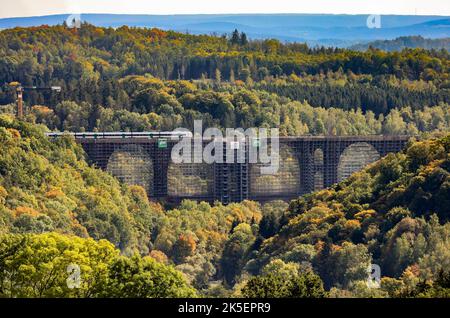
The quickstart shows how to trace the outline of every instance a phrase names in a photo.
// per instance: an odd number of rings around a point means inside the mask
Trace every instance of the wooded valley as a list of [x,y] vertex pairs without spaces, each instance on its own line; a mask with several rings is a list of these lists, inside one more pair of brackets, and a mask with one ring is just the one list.
[[[405,49],[399,52],[388,52],[373,48],[362,51],[321,47],[313,48],[297,43],[282,43],[277,40],[249,40],[245,34],[237,31],[225,36],[192,35],[162,30],[125,27],[115,29],[83,24],[80,29],[71,29],[65,25],[7,29],[0,33],[0,297],[380,297],[450,297],[450,291],[450,60],[448,50]],[[150,199],[141,186],[122,183],[110,174],[88,164],[83,148],[67,135],[51,142],[43,133],[50,131],[158,131],[184,127],[192,130],[193,119],[202,119],[205,127],[278,127],[282,136],[311,135],[411,135],[411,140],[403,152],[389,155],[330,188],[303,196],[291,202],[275,201],[262,204],[250,201],[228,204],[185,201],[175,207]],[[31,91],[25,93],[25,117],[20,119],[15,116],[16,85],[25,86],[61,86],[61,92]],[[73,290],[66,285],[67,265],[80,264],[82,283]],[[368,268],[372,264],[380,265],[382,275],[380,289],[367,286]]]

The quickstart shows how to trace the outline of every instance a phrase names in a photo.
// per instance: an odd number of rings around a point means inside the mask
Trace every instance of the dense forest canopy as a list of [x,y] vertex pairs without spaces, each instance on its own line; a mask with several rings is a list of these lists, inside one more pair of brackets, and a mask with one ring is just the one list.
[[379,264],[385,277],[382,281],[385,285],[396,284],[396,290],[383,290],[391,296],[408,291],[412,288],[410,279],[418,281],[432,278],[445,268],[450,260],[448,245],[450,237],[449,226],[450,211],[449,207],[450,189],[449,157],[450,137],[411,143],[404,152],[390,155],[353,175],[347,180],[328,189],[317,192],[292,201],[284,220],[277,230],[266,235],[255,257],[247,264],[247,268],[254,273],[259,272],[264,265],[278,259],[287,262],[310,262],[322,278],[326,287],[335,287],[334,293],[350,292],[354,289],[356,293],[360,287],[356,280],[366,278],[365,270],[369,264]]
[[[449,137],[412,142],[404,152],[390,155],[335,186],[295,200],[289,205],[281,201],[270,202],[263,205],[249,201],[227,205],[185,201],[176,208],[168,209],[148,199],[142,187],[121,184],[108,173],[90,167],[86,164],[81,147],[68,137],[50,143],[43,134],[45,127],[16,120],[6,115],[0,115],[0,265],[4,270],[0,276],[2,296],[111,297],[177,297],[197,294],[207,296],[272,297],[347,297],[351,296],[380,297],[442,296],[448,293],[448,278],[443,270],[450,265],[449,243],[450,195]],[[47,270],[52,267],[63,269],[74,261],[83,268],[83,287],[75,291],[65,287],[65,272]],[[373,263],[384,269],[381,289],[371,289],[366,287],[367,266]],[[25,288],[23,282],[31,278],[34,287]],[[54,284],[44,285],[49,274]],[[128,276],[130,271],[137,271],[133,277]]]
[[[232,128],[239,127],[245,128],[254,127],[278,127],[281,135],[286,136],[310,134],[315,135],[372,135],[377,134],[400,135],[415,135],[421,132],[446,131],[450,125],[450,113],[448,103],[414,110],[409,106],[393,109],[385,115],[381,114],[377,115],[371,110],[351,109],[314,107],[305,101],[298,101],[283,97],[283,92],[288,95],[290,89],[297,90],[301,87],[298,83],[299,79],[295,77],[279,78],[271,82],[253,84],[252,87],[236,86],[228,84],[217,85],[211,82],[197,83],[182,80],[178,81],[163,81],[154,77],[136,76],[128,76],[120,80],[119,84],[124,90],[128,100],[122,104],[111,102],[110,106],[95,106],[87,102],[62,101],[53,108],[41,105],[32,106],[27,116],[29,121],[45,124],[52,130],[69,131],[131,131],[170,130],[181,127],[192,129],[194,119],[203,119],[203,128],[212,127]],[[275,91],[270,93],[258,87],[263,85],[268,86],[267,90]],[[316,88],[311,85],[311,93]],[[15,109],[12,104],[9,109]]]
[[421,36],[403,36],[392,40],[378,40],[363,44],[357,44],[350,47],[352,49],[361,50],[365,50],[372,47],[386,51],[400,51],[406,48],[413,48],[436,49],[444,49],[448,51],[450,50],[450,37],[434,39],[429,38],[425,38]]
[[[304,44],[294,43],[285,44],[273,39],[249,41],[245,35],[236,30],[229,36],[192,35],[163,30],[123,27],[115,29],[83,24],[80,29],[70,29],[63,25],[8,29],[0,32],[0,102],[3,112],[12,111],[16,91],[7,83],[20,82],[23,86],[62,86],[61,93],[45,91],[25,91],[25,98],[28,114],[37,117],[37,122],[47,124],[51,129],[68,130],[126,130],[171,129],[181,126],[190,127],[193,118],[201,118],[209,124],[224,127],[283,126],[283,134],[401,134],[435,130],[434,126],[448,127],[448,104],[450,100],[449,53],[445,50],[408,49],[390,53],[372,48],[363,52],[333,48],[310,48]],[[388,118],[403,118],[393,130]],[[325,125],[324,118],[340,118],[332,125]],[[436,118],[430,123],[419,123],[417,118]],[[401,116],[394,111],[400,109]]]
[[[37,298],[79,297],[124,298],[163,298],[196,297],[196,291],[189,286],[183,276],[171,266],[167,266],[148,256],[142,257],[136,254],[129,257],[121,256],[111,243],[105,240],[100,241],[55,233],[44,233],[42,234],[0,234],[0,250],[1,254],[0,265],[2,269],[0,276],[0,293],[1,297],[24,298],[28,297]],[[77,268],[76,276],[68,283],[67,269],[76,264]]]
[[[387,52],[373,48],[363,51],[328,48],[313,48],[297,43],[284,44],[272,39],[253,41],[237,30],[228,36],[199,36],[155,29],[122,27],[115,29],[83,24],[80,29],[71,29],[64,25],[8,29],[0,32],[0,297],[191,297],[195,296],[272,297],[449,297],[450,293],[450,201],[450,102],[449,53],[445,50],[406,49],[399,52]],[[88,165],[83,148],[67,135],[52,142],[45,137],[44,131],[132,131],[169,130],[180,127],[192,128],[194,119],[204,119],[203,127],[279,127],[281,135],[364,135],[379,134],[415,136],[403,152],[389,155],[334,186],[299,198],[290,203],[275,201],[262,204],[250,201],[228,204],[184,201],[177,207],[168,207],[149,198],[143,186],[123,184],[109,173]],[[78,263],[83,274],[80,288],[73,290],[66,286],[66,266]],[[366,283],[367,269],[370,264],[378,264],[382,270],[381,288],[369,288]],[[25,117],[18,119],[15,115],[16,86],[20,83],[25,87]],[[62,86],[61,92],[26,90],[30,87]]]

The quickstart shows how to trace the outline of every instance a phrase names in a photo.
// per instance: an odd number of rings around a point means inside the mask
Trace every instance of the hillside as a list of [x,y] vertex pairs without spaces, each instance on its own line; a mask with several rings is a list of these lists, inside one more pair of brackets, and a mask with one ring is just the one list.
[[[205,81],[194,83],[186,81],[164,81],[148,76],[128,76],[120,80],[118,90],[123,89],[125,96],[129,96],[128,102],[121,107],[115,102],[105,106],[82,102],[64,101],[53,107],[38,105],[31,107],[27,116],[28,121],[46,125],[50,130],[67,131],[127,131],[172,130],[179,127],[193,128],[193,119],[202,119],[204,127],[278,127],[282,136],[311,134],[316,135],[369,135],[380,134],[399,135],[448,130],[450,126],[450,109],[448,104],[441,103],[432,107],[410,106],[391,110],[384,115],[367,109],[343,109],[331,106],[327,100],[328,93],[343,93],[342,86],[332,88],[335,83],[345,81],[341,73],[326,78],[318,77],[299,78],[294,76],[269,80],[245,86]],[[352,88],[351,100],[360,92],[364,94],[356,82],[347,82]],[[421,95],[428,85],[422,82],[425,87],[411,88],[411,93]],[[14,112],[14,105],[6,106],[5,112]],[[380,87],[379,96],[385,93]],[[313,105],[303,100],[310,99]],[[343,98],[342,105],[348,100]],[[318,94],[322,89],[324,94]],[[316,106],[321,104],[326,107]]]
[[[66,288],[58,289],[59,284],[65,284],[64,276],[56,273],[54,284],[43,289],[0,290],[1,295],[36,297],[39,293],[61,297],[71,296],[152,297],[159,296],[193,295],[192,285],[198,294],[212,296],[234,296],[257,297],[262,285],[267,297],[325,297],[374,296],[378,297],[423,296],[443,292],[432,288],[441,284],[438,275],[450,262],[449,194],[450,188],[450,137],[412,142],[403,153],[389,155],[334,187],[302,197],[288,204],[277,201],[263,205],[253,202],[234,203],[227,206],[185,201],[175,209],[165,210],[160,204],[149,201],[141,187],[122,185],[110,175],[87,165],[81,148],[69,137],[50,143],[42,133],[44,127],[14,120],[3,114],[0,119],[0,263],[6,260],[8,271],[22,265],[24,269],[35,268],[36,274],[32,279],[38,286],[46,274],[44,267],[39,267],[43,256],[49,264],[63,268],[74,261],[97,278],[85,287],[76,294]],[[382,266],[382,289],[366,289],[367,266],[372,263]],[[123,270],[137,267],[145,272],[126,288],[123,282],[131,280]],[[146,279],[163,284],[156,289],[139,290],[131,287],[149,283]],[[99,253],[109,256],[100,263],[95,257]],[[55,256],[61,248],[67,250],[61,258]],[[25,271],[14,279],[25,279],[29,273]],[[152,278],[146,278],[146,270],[154,272]],[[10,279],[2,274],[0,280]],[[47,254],[50,247],[54,252]]]
[[[395,53],[373,48],[361,51],[337,48],[311,47],[302,43],[284,43],[276,39],[252,40],[250,34],[237,30],[224,36],[196,35],[181,32],[125,26],[115,28],[83,23],[78,30],[59,25],[0,30],[0,268],[0,297],[221,297],[414,297],[449,296],[450,236],[450,56],[447,50],[404,49]],[[405,152],[389,155],[331,188],[303,196],[289,203],[277,201],[261,204],[249,201],[229,204],[183,201],[177,207],[154,201],[141,186],[122,183],[108,173],[88,165],[82,148],[68,136],[52,141],[45,138],[44,131],[164,131],[182,127],[191,129],[195,119],[203,119],[203,128],[277,127],[281,136],[312,135],[409,135],[413,138]],[[391,29],[406,29],[412,24],[419,28],[442,28],[447,20],[416,17],[398,19],[386,17]],[[67,287],[64,278],[69,264],[80,264],[84,284],[78,293]],[[361,16],[325,18],[339,34],[346,21],[361,32]],[[366,283],[370,263],[381,267],[381,288],[370,288]],[[237,15],[219,21],[197,21],[197,27],[229,27],[240,21]],[[17,88],[24,86],[24,117],[15,117]],[[285,17],[286,26],[302,28],[310,22],[309,18]],[[248,21],[259,27],[264,25],[263,15]],[[52,86],[61,86],[61,92],[47,90]]]
[[299,43],[284,44],[276,40],[249,41],[245,33],[237,31],[224,37],[191,35],[170,31],[124,27],[113,29],[84,24],[78,31],[62,26],[7,29],[0,33],[0,112],[11,112],[16,98],[14,88],[18,82],[27,87],[34,86],[40,87],[61,86],[61,93],[37,90],[24,92],[25,109],[30,119],[47,125],[52,129],[77,131],[110,130],[169,130],[180,127],[191,127],[193,119],[202,119],[210,126],[229,127],[281,126],[284,135],[309,134],[347,135],[352,134],[395,134],[424,132],[447,129],[449,120],[447,108],[450,101],[449,53],[445,51],[428,51],[421,49],[411,49],[391,53],[373,49],[362,52],[340,49],[311,48]]
[[[55,275],[55,283],[42,291],[44,295],[62,297],[75,296],[65,286],[62,291],[58,288],[65,284],[64,271],[47,273],[46,264],[63,268],[72,262],[86,267],[87,273],[101,275],[99,284],[120,284],[121,270],[137,267],[144,277],[136,278],[141,283],[149,284],[153,280],[158,287],[133,290],[132,286],[139,283],[124,275],[123,280],[129,279],[130,290],[120,290],[119,286],[94,291],[96,297],[106,294],[115,297],[171,297],[195,294],[186,281],[201,290],[208,288],[211,281],[221,279],[224,274],[221,268],[221,256],[228,241],[243,234],[249,245],[255,238],[254,233],[264,210],[255,202],[245,202],[227,206],[185,201],[174,210],[166,210],[158,203],[149,201],[142,187],[124,185],[107,173],[87,166],[82,148],[68,137],[51,142],[43,134],[45,127],[14,120],[11,116],[0,115],[0,264],[12,272],[20,266],[32,266],[36,272],[35,281],[38,286],[47,275]],[[0,289],[0,296],[10,295],[32,297],[38,296],[38,290],[19,288],[28,273],[24,272],[17,278],[18,290]],[[79,291],[78,296],[88,297],[91,286],[86,286],[86,290]],[[7,272],[0,274],[0,283],[10,279]],[[119,270],[112,279],[104,268],[110,266],[112,273]],[[68,249],[61,258],[57,257],[61,249]],[[287,205],[278,201],[278,209],[284,209]],[[33,255],[26,246],[36,249]],[[146,269],[154,273],[147,277]],[[96,255],[104,255],[106,259]]]
[[[81,14],[81,20],[102,27],[112,27],[116,28],[126,25],[132,27],[144,27],[151,28],[155,27],[165,30],[171,30],[193,34],[224,34],[236,29],[246,32],[251,39],[265,39],[274,38],[281,41],[300,42],[305,42],[313,46],[319,45],[345,47],[360,42],[365,42],[380,39],[391,39],[401,36],[409,36],[420,35],[432,38],[444,37],[448,35],[448,25],[441,21],[448,21],[448,17],[438,16],[396,15],[383,15],[381,19],[382,29],[369,29],[366,25],[367,15],[357,15],[301,14],[223,14],[213,15],[209,14],[199,15],[138,15],[116,14]],[[0,28],[32,27],[61,24],[68,19],[68,15],[54,15],[50,16],[0,19]]]
[[0,121],[0,233],[39,233],[51,231],[99,239],[106,239],[128,254],[139,251],[144,254],[149,252],[149,244],[153,223],[153,214],[160,213],[159,208],[149,202],[143,189],[136,187],[124,187],[111,176],[87,165],[82,148],[73,140],[65,138],[51,143],[43,134],[43,128],[16,121],[7,116],[1,116]]
[[[265,264],[277,262],[310,266],[319,274],[327,288],[331,288],[330,294],[338,297],[355,295],[362,296],[402,296],[414,294],[414,286],[420,281],[436,278],[441,270],[446,270],[450,263],[450,135],[441,139],[426,140],[412,143],[403,153],[391,154],[343,182],[328,189],[308,195],[291,202],[287,214],[280,219],[272,219],[273,231],[261,232],[259,247],[252,255],[245,268],[252,274],[260,273]],[[381,266],[381,289],[369,290],[365,285],[369,263]]]
[[362,44],[354,45],[349,48],[359,50],[363,51],[371,47],[379,49],[386,51],[400,51],[406,48],[423,48],[429,50],[433,49],[438,50],[444,49],[445,50],[450,50],[450,38],[431,39],[420,36],[408,36],[406,37],[401,37],[391,40],[379,40],[370,42],[366,44]]

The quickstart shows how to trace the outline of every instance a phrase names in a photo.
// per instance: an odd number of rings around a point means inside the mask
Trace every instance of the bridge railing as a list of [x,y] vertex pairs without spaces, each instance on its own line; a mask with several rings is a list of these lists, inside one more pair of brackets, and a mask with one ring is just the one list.
[[63,136],[72,136],[76,139],[117,139],[142,138],[146,139],[163,138],[175,138],[190,137],[193,135],[188,132],[75,132],[77,133],[69,132],[50,132],[45,134],[47,137],[56,138]]
[[[178,132],[170,131],[166,132],[154,131],[148,131],[146,132],[49,132],[44,134],[48,137],[56,138],[63,136],[72,136],[76,139],[108,139],[143,138],[147,139],[168,138],[172,138],[177,139],[187,137],[193,138],[192,132],[184,132],[180,131]],[[412,136],[400,135],[375,135],[353,136],[322,136],[302,135],[300,136],[283,136],[277,137],[281,140],[309,140],[313,141],[318,140],[346,140],[350,139],[355,140],[401,140],[407,140]],[[230,141],[226,136],[221,138],[214,138],[217,141]],[[208,138],[194,137],[206,140],[212,139],[212,138]],[[258,139],[260,138],[254,137],[251,139]],[[232,138],[232,142],[237,139]]]

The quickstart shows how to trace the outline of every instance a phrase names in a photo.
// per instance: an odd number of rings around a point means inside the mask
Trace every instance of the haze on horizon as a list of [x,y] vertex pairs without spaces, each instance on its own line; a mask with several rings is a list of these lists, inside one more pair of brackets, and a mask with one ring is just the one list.
[[386,14],[409,15],[427,15],[450,16],[450,6],[447,0],[395,0],[342,0],[338,1],[328,0],[316,0],[312,1],[290,0],[269,1],[253,0],[229,0],[219,3],[209,0],[192,0],[188,1],[172,0],[159,1],[145,0],[130,0],[126,2],[121,2],[106,0],[18,0],[14,1],[2,0],[0,18],[39,16],[57,14],[86,13],[141,14],[164,15],[187,14],[207,14],[282,13],[349,14]]

